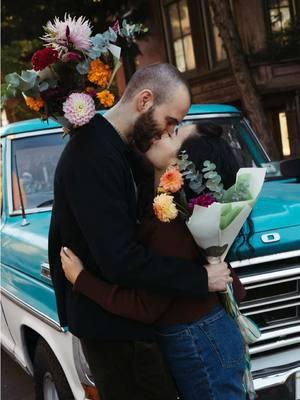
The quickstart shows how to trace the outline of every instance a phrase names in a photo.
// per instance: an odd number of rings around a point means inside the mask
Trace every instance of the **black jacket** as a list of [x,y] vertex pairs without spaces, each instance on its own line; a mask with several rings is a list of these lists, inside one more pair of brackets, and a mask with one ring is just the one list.
[[79,256],[89,271],[107,281],[130,287],[148,288],[161,293],[183,295],[196,295],[205,296],[207,292],[207,272],[202,266],[176,258],[159,256],[143,246],[138,242],[136,234],[137,224],[137,213],[136,194],[130,169],[131,149],[121,139],[111,124],[98,114],[85,126],[80,128],[71,138],[63,152],[57,166],[54,185],[54,202],[49,235],[49,257],[51,274],[56,296],[59,317],[62,326],[68,326],[72,333],[80,337],[100,337],[108,339],[130,339],[142,340],[152,337],[152,328],[145,325],[118,317],[104,311],[86,297],[75,292],[64,276],[60,260],[60,246],[67,246]]

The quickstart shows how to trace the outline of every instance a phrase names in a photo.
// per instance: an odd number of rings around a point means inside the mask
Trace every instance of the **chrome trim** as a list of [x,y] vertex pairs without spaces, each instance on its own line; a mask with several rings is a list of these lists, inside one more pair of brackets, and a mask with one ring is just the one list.
[[293,338],[281,340],[259,346],[257,346],[250,348],[250,353],[251,355],[277,349],[289,346],[300,343],[300,337],[297,337]]
[[[260,390],[268,388],[275,386],[283,385],[288,380],[291,375],[296,374],[296,379],[299,379],[298,375],[300,370],[300,366],[298,366],[294,368],[292,368],[287,371],[281,372],[282,366],[278,366],[278,370],[277,374],[276,372],[270,375],[262,377],[254,377],[254,381],[255,387],[256,390]],[[294,400],[298,400],[300,399],[296,399]]]
[[[31,137],[52,134],[56,134],[62,132],[61,128],[48,129],[40,131],[34,131],[28,132],[21,134],[11,134],[6,137],[7,141],[6,152],[6,166],[7,190],[8,212],[8,216],[17,216],[22,214],[20,210],[14,210],[13,207],[12,179],[11,168],[11,154],[12,148],[11,146],[12,140],[16,140],[27,137]],[[38,213],[42,212],[51,211],[53,207],[46,206],[48,207],[35,208],[29,209],[25,209],[26,215],[33,213]]]
[[[260,337],[256,343],[263,341],[285,336],[300,333],[300,325],[286,328],[279,329],[275,331],[262,333],[261,337]],[[299,338],[300,340],[300,335]]]
[[297,299],[300,299],[300,294],[296,294],[298,295],[288,296],[284,297],[286,295],[279,295],[283,297],[281,297],[275,295],[271,297],[266,298],[266,299],[270,299],[265,301],[264,298],[249,301],[248,303],[246,300],[245,306],[243,303],[240,307],[239,306],[240,310],[245,310],[259,307],[266,306],[270,304],[279,303],[285,302]]
[[40,273],[41,277],[42,277],[49,281],[49,282],[53,282],[52,281],[50,273],[50,268],[49,263],[45,262],[41,263],[41,269]]
[[[278,279],[282,278],[294,276],[300,274],[300,264],[299,266],[291,268],[287,268],[279,271],[272,271],[268,273],[259,274],[251,276],[245,277],[241,277],[240,279],[242,283],[246,286],[255,283],[263,282],[268,281],[275,281],[277,277]],[[253,265],[252,263],[248,265]]]
[[253,309],[251,312],[244,312],[243,314],[246,316],[254,315],[268,312],[277,310],[282,309],[293,307],[300,305],[300,301],[298,302],[280,305],[275,307],[271,307],[258,310],[254,311]]
[[235,261],[229,263],[233,268],[237,268],[247,266],[263,263],[273,261],[295,257],[300,256],[300,250],[292,250],[292,251],[263,256],[257,257],[252,258],[239,261]]
[[239,112],[235,112],[237,113],[216,113],[198,114],[190,114],[186,116],[183,120],[184,121],[197,119],[216,118],[221,118],[236,117],[236,118],[241,116],[241,113]]
[[51,128],[43,130],[30,131],[22,133],[14,134],[10,134],[6,136],[6,139],[11,140],[19,139],[20,138],[36,136],[45,135],[51,133],[56,133],[63,132],[62,129],[63,128]]
[[[279,279],[269,280],[266,282],[263,281],[259,283],[259,282],[252,284],[247,285],[247,289],[251,290],[256,288],[269,286],[276,285],[280,283],[296,281],[300,278],[300,274],[299,277],[297,274],[290,277],[284,278],[286,279]],[[286,292],[286,294],[293,293],[291,292]],[[273,296],[268,296],[271,297]],[[270,279],[272,279],[271,277]]]
[[60,326],[59,323],[49,317],[43,313],[42,313],[27,303],[23,301],[10,292],[3,288],[1,288],[1,293],[14,303],[30,313],[32,315],[36,317],[59,332],[68,332],[65,328]]
[[[261,235],[261,239],[263,243],[271,243],[275,242],[280,241],[281,238],[279,233],[275,232],[270,233]],[[272,238],[269,237],[273,236],[272,237]]]

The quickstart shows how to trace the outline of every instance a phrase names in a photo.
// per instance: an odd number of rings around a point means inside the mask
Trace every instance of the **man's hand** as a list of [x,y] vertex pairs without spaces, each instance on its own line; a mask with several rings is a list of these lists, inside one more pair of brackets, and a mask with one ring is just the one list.
[[80,259],[69,249],[65,247],[62,247],[60,253],[62,265],[63,270],[66,277],[72,284],[74,284],[77,278],[80,273],[84,268],[82,263]]
[[208,276],[208,288],[209,292],[219,292],[224,291],[226,290],[226,286],[227,284],[232,282],[233,280],[230,275],[230,271],[228,267],[227,263],[223,262],[222,263],[216,264],[205,265],[204,267],[206,268]]

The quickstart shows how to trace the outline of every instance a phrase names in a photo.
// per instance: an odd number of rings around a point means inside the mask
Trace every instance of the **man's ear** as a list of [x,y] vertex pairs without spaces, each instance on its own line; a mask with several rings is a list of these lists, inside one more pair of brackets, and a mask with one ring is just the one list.
[[136,99],[136,103],[137,111],[141,113],[148,111],[153,105],[154,103],[154,99],[153,92],[149,89],[143,89],[142,91],[138,93]]

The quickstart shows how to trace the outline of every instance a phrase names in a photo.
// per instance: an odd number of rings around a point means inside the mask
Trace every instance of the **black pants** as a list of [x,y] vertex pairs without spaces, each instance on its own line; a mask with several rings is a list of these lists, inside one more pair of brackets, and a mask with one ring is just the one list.
[[98,339],[81,339],[81,343],[92,373],[101,400],[176,400],[176,391],[175,386],[162,358],[158,345],[154,342],[128,341],[101,341]]

